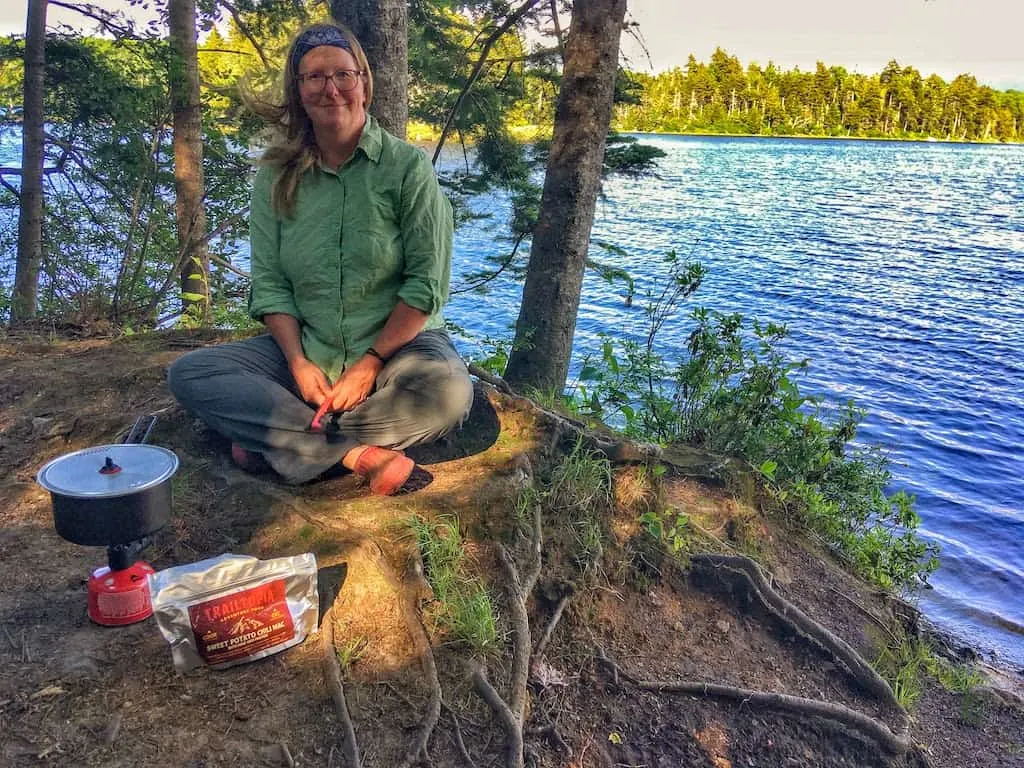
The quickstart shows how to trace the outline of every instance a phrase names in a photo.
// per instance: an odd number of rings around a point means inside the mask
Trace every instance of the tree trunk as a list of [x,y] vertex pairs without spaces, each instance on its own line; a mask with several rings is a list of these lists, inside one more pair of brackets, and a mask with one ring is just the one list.
[[374,96],[370,111],[386,131],[400,138],[405,139],[408,116],[408,20],[406,0],[330,0],[331,14],[339,22],[351,29],[363,47],[373,74],[374,82]]
[[175,208],[178,239],[182,312],[205,324],[209,314],[209,259],[206,241],[206,219],[203,205],[204,187],[202,131],[199,75],[197,55],[196,6],[194,0],[169,0],[168,15],[170,42],[173,53],[169,80],[173,113],[173,143],[176,198]]
[[38,279],[42,255],[42,229],[44,202],[42,185],[45,142],[44,117],[45,30],[47,0],[29,0],[26,31],[24,71],[24,109],[22,129],[22,160],[17,260],[10,319],[12,325],[35,317],[37,311]]
[[612,107],[620,40],[627,0],[576,0],[565,53],[565,64],[555,117],[553,142],[550,150],[538,222],[535,230],[515,342],[504,377],[516,388],[532,387],[544,391],[562,391],[566,382],[586,260]]

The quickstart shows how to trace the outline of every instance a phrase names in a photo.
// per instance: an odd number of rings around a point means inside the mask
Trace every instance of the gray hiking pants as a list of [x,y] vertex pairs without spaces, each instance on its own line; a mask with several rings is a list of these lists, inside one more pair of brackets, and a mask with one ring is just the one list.
[[399,449],[439,439],[462,423],[472,406],[473,390],[467,369],[444,330],[425,330],[391,357],[378,376],[374,392],[360,405],[336,416],[336,428],[321,434],[308,431],[315,409],[301,398],[281,350],[270,334],[193,351],[173,362],[168,374],[168,387],[181,404],[213,429],[248,450],[259,452],[287,483],[306,482],[338,463],[347,452],[361,444]]

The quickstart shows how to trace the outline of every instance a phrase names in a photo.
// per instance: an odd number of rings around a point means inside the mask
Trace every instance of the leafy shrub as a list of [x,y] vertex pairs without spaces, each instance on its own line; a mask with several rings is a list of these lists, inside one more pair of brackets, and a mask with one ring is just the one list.
[[694,326],[687,340],[687,357],[672,365],[655,350],[655,340],[663,322],[698,288],[704,273],[699,265],[683,263],[673,252],[667,260],[671,279],[658,297],[649,296],[646,312],[650,328],[645,342],[604,337],[599,360],[587,360],[574,395],[583,414],[621,428],[630,437],[667,443],[686,443],[746,461],[757,473],[768,496],[785,515],[817,532],[862,574],[888,588],[910,586],[937,568],[936,546],[924,542],[916,535],[920,520],[913,507],[914,499],[903,492],[886,493],[891,479],[888,460],[879,449],[854,443],[864,413],[849,402],[836,410],[800,392],[794,376],[808,367],[808,361],[788,362],[780,348],[788,329],[775,324],[747,323],[741,315],[714,313],[700,307],[691,314]]

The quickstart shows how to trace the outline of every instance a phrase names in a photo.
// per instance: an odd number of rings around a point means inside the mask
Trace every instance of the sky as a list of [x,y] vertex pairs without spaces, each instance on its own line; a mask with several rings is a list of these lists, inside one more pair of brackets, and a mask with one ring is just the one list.
[[633,69],[658,72],[684,65],[690,52],[705,62],[718,45],[746,65],[754,61],[763,66],[771,60],[784,69],[798,66],[803,70],[813,70],[818,60],[864,74],[880,72],[891,59],[916,68],[925,75],[936,73],[948,81],[964,71],[974,75],[981,83],[1002,89],[1014,87],[1024,90],[1024,0],[860,0],[842,3],[831,0],[629,0],[628,13],[637,24],[651,61],[629,35],[623,37],[622,48]]
[[[754,61],[763,66],[770,60],[780,67],[813,70],[818,60],[864,74],[877,73],[891,60],[915,67],[925,75],[936,73],[948,81],[964,71],[976,76],[980,82],[996,88],[1024,88],[1024,0],[861,0],[841,3],[834,0],[629,0],[629,13],[643,41],[643,47],[626,34],[621,46],[631,69],[657,72],[684,65],[690,52],[705,62],[718,45],[746,65]],[[24,32],[27,0],[0,0],[0,35]],[[48,19],[55,22],[75,17],[69,12],[51,5]],[[109,9],[127,6],[125,0],[93,0],[94,4]]]

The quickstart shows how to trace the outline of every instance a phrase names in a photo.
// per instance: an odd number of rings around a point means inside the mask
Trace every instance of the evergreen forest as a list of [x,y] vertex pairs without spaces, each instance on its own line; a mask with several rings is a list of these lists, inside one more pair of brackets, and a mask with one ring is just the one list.
[[771,63],[764,68],[752,62],[745,67],[737,58],[718,48],[705,64],[690,54],[686,66],[657,74],[627,73],[636,101],[617,106],[616,127],[623,131],[890,138],[929,138],[945,140],[1018,142],[1024,137],[1024,91],[998,91],[981,84],[971,74],[961,74],[948,84],[936,74],[926,76],[913,67],[892,61],[879,73],[868,75],[849,73],[845,68],[818,62],[815,71],[781,70]]
[[[936,139],[952,141],[1017,142],[1024,140],[1024,90],[997,91],[965,72],[948,83],[936,74],[924,75],[914,67],[892,61],[879,73],[861,74],[819,61],[813,73],[743,62],[718,47],[705,63],[690,53],[686,65],[656,74],[621,69],[612,126],[616,131],[635,132],[913,139]],[[516,136],[535,137],[550,131],[558,78],[545,56],[527,55],[522,41],[510,36],[499,42],[504,51],[497,63],[505,63],[503,121]],[[256,71],[260,58],[284,43],[287,36],[278,35],[258,51],[234,23],[221,32],[215,27],[206,33],[199,47],[208,107],[224,109],[231,103],[230,92],[237,78]],[[448,62],[430,60],[437,34],[428,27],[413,27],[411,41],[410,138],[436,138],[443,120],[443,92],[454,86],[441,75]],[[23,43],[17,35],[0,42],[0,122],[18,123],[21,111]],[[82,45],[105,66],[116,67],[123,56],[108,39],[71,37],[54,45]],[[492,109],[486,86],[467,107],[470,112]],[[144,71],[135,76],[142,82],[148,77]]]

